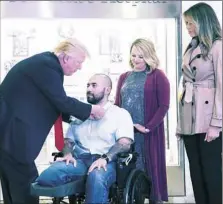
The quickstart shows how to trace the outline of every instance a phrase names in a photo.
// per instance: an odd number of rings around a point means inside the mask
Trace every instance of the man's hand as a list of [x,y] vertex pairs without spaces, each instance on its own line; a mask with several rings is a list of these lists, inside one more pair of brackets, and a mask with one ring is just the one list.
[[98,105],[92,105],[91,114],[90,115],[90,119],[98,120],[102,118],[103,117],[105,113],[105,109],[102,107]]
[[76,161],[73,157],[71,153],[66,154],[64,157],[60,158],[57,158],[56,162],[59,161],[65,161],[67,166],[69,163],[73,163],[73,164],[76,168]]
[[99,171],[101,167],[102,168],[106,171],[107,171],[107,166],[106,168],[107,164],[107,161],[105,159],[101,158],[97,159],[97,160],[93,162],[88,171],[88,174],[94,170],[96,168],[98,168]]
[[149,132],[150,131],[143,126],[139,124],[134,124],[134,126],[139,132],[140,130],[140,132],[145,134]]
[[218,137],[219,137],[219,136],[221,129],[222,128],[211,126],[208,130],[204,141],[210,142],[214,140]]

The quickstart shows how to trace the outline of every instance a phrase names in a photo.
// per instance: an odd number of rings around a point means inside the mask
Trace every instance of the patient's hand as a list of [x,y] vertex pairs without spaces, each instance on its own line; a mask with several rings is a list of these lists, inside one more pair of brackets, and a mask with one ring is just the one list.
[[106,168],[107,162],[105,159],[101,158],[97,159],[97,160],[93,162],[88,171],[88,174],[96,168],[98,168],[99,171],[101,169],[99,168],[104,168],[105,171],[107,171],[107,166]]
[[56,162],[57,161],[65,161],[67,166],[69,163],[73,163],[73,164],[76,168],[76,161],[72,155],[73,154],[69,153],[67,154],[63,157],[61,158],[57,158]]

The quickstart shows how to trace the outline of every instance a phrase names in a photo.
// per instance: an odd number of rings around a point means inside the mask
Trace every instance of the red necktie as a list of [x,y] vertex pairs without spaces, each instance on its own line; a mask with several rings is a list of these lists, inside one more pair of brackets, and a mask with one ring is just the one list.
[[56,148],[60,151],[62,151],[62,150],[64,146],[63,128],[62,125],[62,116],[60,115],[56,121],[54,125],[55,139],[55,144]]

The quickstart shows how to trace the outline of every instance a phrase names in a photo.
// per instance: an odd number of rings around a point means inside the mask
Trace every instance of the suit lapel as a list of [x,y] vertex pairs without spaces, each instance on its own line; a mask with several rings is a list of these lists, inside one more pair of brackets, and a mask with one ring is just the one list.
[[202,55],[201,51],[200,46],[198,46],[194,49],[189,49],[185,55],[183,63],[183,67],[185,74],[187,74],[189,77],[194,78],[195,74],[196,73],[192,71],[191,64],[194,60],[201,57]]
[[192,50],[190,48],[185,54],[183,60],[183,68],[182,66],[184,73],[184,74],[188,75],[191,79],[193,76],[192,70],[191,69],[189,65],[191,54]]
[[188,64],[190,65],[196,58],[200,58],[202,55],[201,51],[200,46],[197,46],[192,52],[190,59]]

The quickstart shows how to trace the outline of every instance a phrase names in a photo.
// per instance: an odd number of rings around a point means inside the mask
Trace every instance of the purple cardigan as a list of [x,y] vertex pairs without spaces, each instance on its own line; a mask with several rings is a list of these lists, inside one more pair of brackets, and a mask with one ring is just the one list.
[[[164,121],[164,118],[169,108],[170,98],[170,85],[168,80],[164,73],[160,69],[156,69],[151,72],[147,77],[144,89],[144,100],[145,108],[144,118],[145,124],[143,125],[151,131],[145,136],[145,148],[146,164],[146,168],[151,172],[150,176],[152,180],[152,190],[151,194],[150,199],[160,201],[168,201],[167,184],[166,168],[165,147]],[[130,72],[126,72],[121,75],[118,82],[116,93],[115,104],[121,107],[121,98],[120,91],[122,87],[123,83]]]

